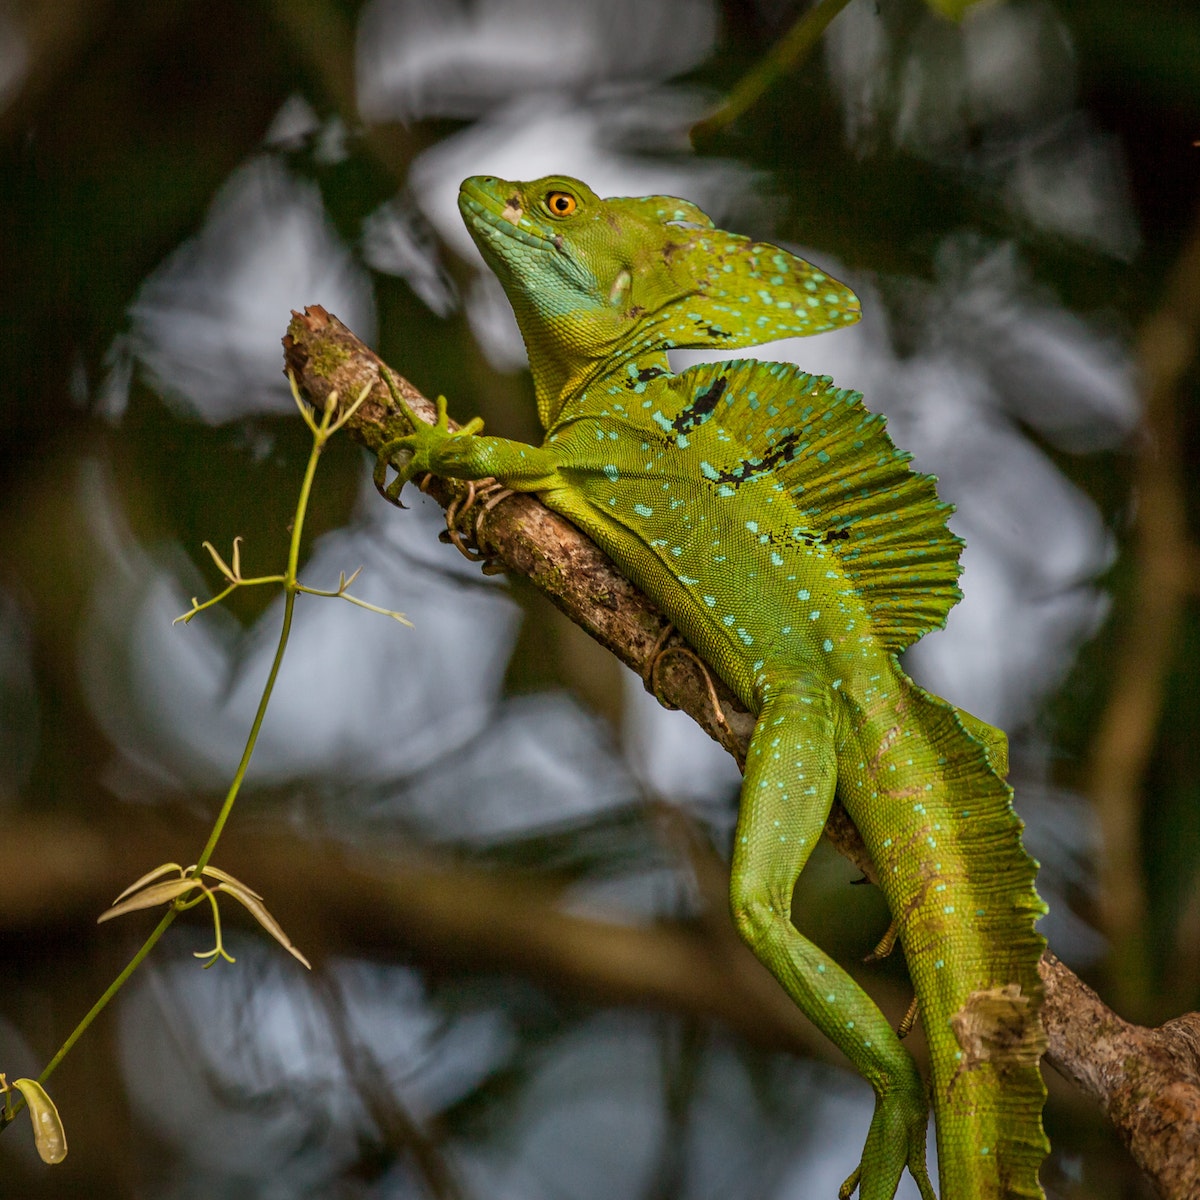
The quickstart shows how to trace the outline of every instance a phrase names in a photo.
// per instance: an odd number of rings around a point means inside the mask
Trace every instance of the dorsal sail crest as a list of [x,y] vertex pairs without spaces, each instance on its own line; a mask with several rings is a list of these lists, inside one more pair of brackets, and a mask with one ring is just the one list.
[[802,528],[820,533],[863,598],[881,644],[898,653],[927,632],[943,626],[952,606],[962,597],[957,585],[962,542],[946,525],[954,507],[938,500],[934,477],[910,469],[911,455],[897,449],[887,434],[885,418],[864,408],[860,393],[834,387],[831,378],[808,375],[791,364],[738,360],[694,367],[673,378],[671,387],[684,400],[675,422],[699,424],[711,417],[745,445],[744,479],[769,472],[790,493]]

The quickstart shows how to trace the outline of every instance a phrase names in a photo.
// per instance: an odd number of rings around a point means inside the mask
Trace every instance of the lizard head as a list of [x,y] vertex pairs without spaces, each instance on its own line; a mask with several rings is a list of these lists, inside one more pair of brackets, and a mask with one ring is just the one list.
[[526,344],[537,385],[542,422],[549,424],[564,386],[587,375],[594,365],[615,358],[688,347],[741,348],[787,337],[823,332],[857,321],[861,310],[852,291],[814,266],[780,248],[716,229],[708,216],[690,202],[665,196],[601,198],[579,180],[557,175],[522,184],[479,175],[462,183],[458,203],[469,232],[510,298]]

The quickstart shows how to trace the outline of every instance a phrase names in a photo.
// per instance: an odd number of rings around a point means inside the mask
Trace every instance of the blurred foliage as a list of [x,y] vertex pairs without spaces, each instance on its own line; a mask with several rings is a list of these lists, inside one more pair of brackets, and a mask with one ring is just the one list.
[[[63,822],[54,853],[9,867],[61,881],[35,907],[0,920],[6,987],[0,1011],[0,1069],[33,1076],[122,963],[130,948],[82,917],[76,899],[100,884],[88,828],[136,841],[143,826],[190,830],[212,813],[225,783],[219,747],[173,764],[118,738],[117,696],[149,686],[145,596],[117,584],[161,573],[188,596],[218,582],[200,542],[245,537],[248,570],[277,560],[310,441],[294,413],[249,402],[234,419],[207,424],[152,372],[130,364],[131,312],[151,275],[198,232],[235,170],[266,156],[319,195],[326,218],[364,272],[363,223],[398,193],[429,180],[413,164],[473,125],[464,112],[362,122],[355,109],[357,4],[353,0],[116,4],[100,0],[9,0],[0,20],[0,351],[3,367],[0,451],[0,810],[18,847],[30,822]],[[649,1017],[609,1008],[606,994],[548,986],[533,953],[473,970],[457,952],[410,944],[322,946],[343,1001],[321,1000],[328,1021],[366,987],[355,971],[416,967],[405,1004],[430,1026],[397,1048],[384,1038],[393,999],[381,983],[380,1015],[345,1017],[368,1069],[345,1069],[359,1100],[294,1075],[255,1090],[216,1061],[178,1089],[217,1094],[242,1125],[191,1109],[199,1147],[231,1147],[228,1174],[179,1150],[179,1122],[149,1120],[128,1029],[96,1028],[57,1075],[54,1095],[71,1136],[72,1157],[51,1173],[33,1162],[13,1129],[0,1143],[5,1195],[187,1196],[235,1180],[228,1195],[278,1195],[232,1147],[293,1108],[314,1119],[322,1093],[352,1131],[332,1173],[344,1195],[531,1196],[540,1139],[554,1145],[553,1111],[590,1087],[616,1089],[586,1124],[617,1130],[606,1152],[621,1158],[620,1090],[604,1073],[646,1068],[668,1144],[636,1193],[656,1198],[708,1195],[702,1172],[762,1170],[749,1194],[811,1196],[803,1161],[852,1108],[838,1071],[743,1041],[693,1014]],[[619,755],[613,718],[631,709],[620,673],[598,662],[542,601],[514,588],[526,622],[517,637],[498,591],[435,550],[436,521],[401,513],[386,544],[363,492],[362,456],[336,441],[321,466],[303,553],[349,528],[396,566],[380,602],[412,612],[406,588],[428,589],[431,610],[492,613],[493,677],[436,679],[438,658],[468,634],[396,630],[413,665],[382,678],[299,676],[306,703],[327,717],[376,704],[388,721],[302,775],[287,773],[289,753],[309,763],[305,737],[280,749],[228,836],[243,846],[284,829],[408,860],[426,855],[544,890],[570,908],[707,929],[714,905]],[[959,35],[914,0],[878,0],[892,49],[873,133],[846,134],[846,104],[818,55],[800,66],[701,152],[709,166],[729,161],[755,173],[739,229],[817,247],[876,282],[904,361],[913,288],[932,287],[948,237],[1015,245],[1033,290],[1132,345],[1200,218],[1200,10],[1188,0],[1012,0],[1014,9],[1057,22],[1079,82],[1075,109],[1116,146],[1139,239],[1128,253],[1070,238],[1007,203],[988,156],[1023,145],[1019,126],[971,124],[939,149],[887,134],[903,105],[906,54],[951,62]],[[1140,798],[1149,983],[1130,1015],[1159,1020],[1200,1004],[1200,645],[1194,561],[1190,584]],[[1022,735],[1030,757],[1050,760],[1046,788],[1083,789],[1136,581],[1132,441],[1094,453],[1072,453],[1025,421],[1022,432],[1093,501],[1116,540],[1110,617]],[[497,433],[537,438],[528,377],[493,367],[461,305],[437,314],[400,273],[368,272],[380,354],[428,394],[447,393],[459,418],[478,412]],[[1048,1185],[1059,1197],[1135,1197],[1146,1193],[1099,1117],[1052,1080]],[[237,995],[212,992],[210,1013],[153,1005],[189,949],[181,934],[178,955],[133,1003],[150,1056],[204,1036],[204,1020],[233,1022],[292,987],[266,955],[239,954]],[[879,901],[832,859],[816,859],[802,879],[797,919],[845,962],[861,958],[883,928]],[[675,79],[711,101],[740,81],[796,17],[790,3],[723,0],[716,48]],[[224,659],[181,660],[231,707],[267,597],[244,595],[211,627]],[[1179,382],[1172,453],[1182,466],[1190,528],[1196,529],[1200,375],[1194,364]],[[441,1062],[451,1077],[385,1119],[370,1103],[372,1070],[416,1078]],[[666,149],[620,127],[598,131],[602,148],[674,165],[691,163],[681,122]],[[724,851],[734,791],[687,808],[711,855]],[[430,727],[396,728],[384,702],[388,686],[434,697]],[[411,740],[419,768],[371,771],[352,749]],[[473,270],[421,221],[452,294],[469,295]],[[263,151],[267,131],[295,96],[310,106],[312,127]],[[184,311],[181,328],[198,362],[229,350],[204,332],[214,313]],[[305,949],[305,886],[266,901]],[[477,829],[468,816],[495,790],[537,810],[526,824],[497,810]],[[97,641],[131,666],[105,693],[88,661]],[[717,1155],[701,1145],[714,1113],[744,1117]],[[427,753],[429,728],[458,721],[473,736]],[[1063,885],[1085,923],[1097,917],[1087,878]],[[542,93],[547,107],[593,103],[583,84]],[[904,1010],[902,966],[891,961],[875,982]],[[286,305],[265,315],[268,359],[287,325]],[[147,690],[142,703],[166,725],[170,697]],[[600,1164],[600,1150],[567,1142],[564,1157]],[[1101,958],[1089,973],[1105,995],[1114,984]],[[833,1099],[825,1117],[809,1109],[815,1087]],[[273,1061],[247,1032],[239,1053]],[[326,293],[304,291],[286,303],[332,303]],[[1074,851],[1095,855],[1085,827]],[[455,1170],[438,1174],[443,1142]],[[582,696],[599,723],[563,695]],[[477,912],[481,932],[500,914]]]

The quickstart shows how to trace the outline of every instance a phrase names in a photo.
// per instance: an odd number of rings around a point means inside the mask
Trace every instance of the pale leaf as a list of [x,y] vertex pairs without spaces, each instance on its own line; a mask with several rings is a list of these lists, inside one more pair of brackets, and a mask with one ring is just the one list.
[[229,884],[235,885],[259,900],[264,899],[261,895],[228,873],[214,866],[209,865],[202,869],[202,873]]
[[166,863],[148,872],[128,887],[114,900],[113,905],[118,904],[123,899],[160,876],[172,870],[178,871],[182,874],[183,868],[177,863]]
[[282,946],[308,969],[312,969],[308,960],[294,945],[278,923],[271,915],[260,898],[236,881],[219,883],[216,889],[232,895],[250,911],[262,926]]
[[184,878],[153,885],[108,910],[97,919],[99,923],[130,912],[155,906],[172,901],[190,891],[202,886],[201,881],[190,878]]

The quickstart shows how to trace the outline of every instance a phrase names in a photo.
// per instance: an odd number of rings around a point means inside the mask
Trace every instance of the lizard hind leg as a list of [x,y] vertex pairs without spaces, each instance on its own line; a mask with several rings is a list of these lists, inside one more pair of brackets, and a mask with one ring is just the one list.
[[799,679],[775,680],[763,687],[763,703],[748,754],[731,870],[731,907],[740,934],[806,1015],[843,1051],[872,1085],[877,1100],[861,1163],[840,1190],[844,1200],[857,1189],[862,1200],[892,1200],[906,1166],[917,1181],[923,1200],[935,1200],[924,1160],[928,1104],[924,1085],[914,1063],[881,1011],[838,964],[797,931],[790,918],[795,881],[820,836],[833,801],[836,779],[836,735],[832,695],[828,687]]
[[[441,540],[451,543],[469,560],[490,563],[493,556],[479,550],[482,519],[501,501],[514,494],[513,490],[502,485],[495,478],[488,476],[477,480],[468,480],[466,494],[452,499],[445,512],[446,529],[440,536]],[[469,541],[465,540],[458,527],[458,522],[474,508],[473,530]]]

